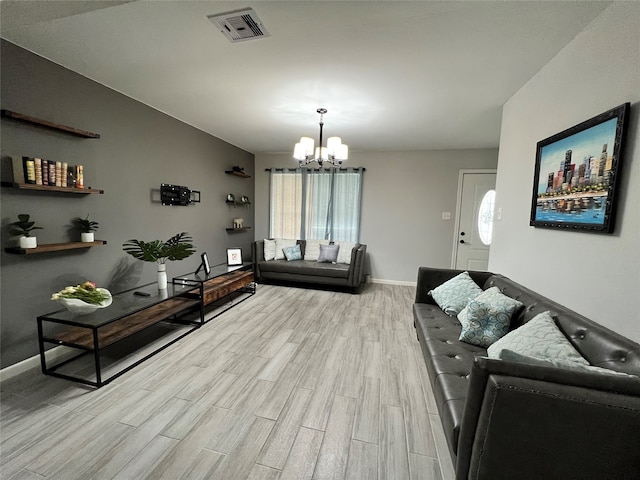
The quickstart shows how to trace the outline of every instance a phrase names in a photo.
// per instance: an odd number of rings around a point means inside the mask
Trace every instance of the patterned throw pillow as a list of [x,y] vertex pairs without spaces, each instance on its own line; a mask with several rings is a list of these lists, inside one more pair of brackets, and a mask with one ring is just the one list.
[[[306,240],[304,259],[306,261],[317,261],[320,253],[320,240]],[[327,244],[329,242],[325,241]]]
[[339,245],[326,245],[320,244],[320,252],[319,257],[317,261],[319,263],[336,263],[337,261],[339,250]]
[[264,239],[264,257],[265,261],[273,260],[275,259],[276,249],[276,244],[275,240]]
[[302,256],[301,249],[299,244],[294,245],[296,246],[292,246],[283,248],[283,251],[287,261],[302,260]]
[[294,239],[288,239],[276,238],[275,241],[276,242],[275,257],[276,260],[281,260],[285,259],[283,249],[287,247],[296,245],[297,241]]
[[508,333],[511,317],[515,307],[503,304],[494,304],[486,302],[475,300],[470,301],[466,308],[467,312],[464,323],[462,322],[462,329],[459,340],[470,344],[481,346],[486,348]]
[[466,271],[462,273],[433,289],[428,292],[443,311],[449,315],[457,315],[469,302],[482,293],[482,289],[474,282]]
[[337,263],[341,263],[350,264],[351,260],[352,253],[352,249],[356,246],[356,243],[348,242],[339,242],[338,244],[340,248],[338,254]]
[[572,345],[556,325],[548,310],[537,315],[531,320],[520,327],[510,332],[487,348],[489,358],[499,359],[502,350],[507,349],[522,355],[543,359],[560,360],[576,362],[585,365],[589,364]]
[[[507,296],[502,293],[499,288],[494,286],[484,291],[473,300],[488,303],[492,305],[501,305],[511,309],[510,318],[522,307],[523,303],[517,300]],[[458,319],[461,323],[464,326],[467,321],[467,305],[458,315]]]

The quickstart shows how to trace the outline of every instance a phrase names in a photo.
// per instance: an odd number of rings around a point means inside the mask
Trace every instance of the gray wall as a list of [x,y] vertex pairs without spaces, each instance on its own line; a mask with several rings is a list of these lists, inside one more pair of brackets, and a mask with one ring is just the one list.
[[[503,220],[496,223],[489,265],[490,270],[500,272],[529,287],[636,341],[640,341],[640,164],[639,125],[640,91],[640,4],[632,2],[614,2],[504,105],[498,170],[496,207],[503,207]],[[628,131],[616,229],[613,235],[602,235],[560,231],[529,227],[529,221],[536,142],[625,102],[631,102],[631,119]]]
[[[415,284],[418,266],[450,267],[451,262],[459,170],[496,168],[498,152],[493,149],[476,150],[423,151],[405,152],[350,152],[349,165],[366,168],[363,185],[362,218],[360,241],[367,244],[369,260],[368,271],[374,281]],[[256,161],[256,239],[268,237],[269,201],[269,176],[265,169],[271,167],[295,167],[296,163],[289,154],[273,155],[258,155]],[[451,212],[451,220],[442,220],[443,211]]]
[[[107,245],[86,250],[22,256],[1,253],[1,366],[5,367],[37,354],[36,317],[59,307],[48,299],[53,292],[86,279],[114,288],[156,281],[155,264],[136,261],[122,252],[121,244],[132,237],[143,240],[166,239],[178,232],[187,231],[193,236],[198,253],[206,251],[212,264],[226,262],[226,247],[241,247],[249,256],[252,233],[228,234],[234,216],[244,216],[247,225],[253,225],[253,208],[230,207],[225,204],[226,194],[247,195],[253,200],[254,180],[225,175],[224,171],[237,164],[253,177],[253,155],[176,120],[92,81],[3,41],[1,53],[1,107],[101,134],[101,139],[82,139],[2,119],[1,125],[2,157],[14,154],[40,157],[85,165],[85,185],[106,190],[105,194],[83,196],[42,192],[27,193],[2,187],[1,197],[2,248],[15,241],[8,236],[6,225],[17,218],[18,213],[28,213],[46,229],[36,232],[40,244],[77,240],[69,230],[71,218],[89,215],[101,224],[95,238],[107,240]],[[152,202],[152,192],[164,181],[202,191],[202,203],[186,207],[168,207]],[[199,261],[199,254],[180,262],[167,262],[168,277],[195,270]]]

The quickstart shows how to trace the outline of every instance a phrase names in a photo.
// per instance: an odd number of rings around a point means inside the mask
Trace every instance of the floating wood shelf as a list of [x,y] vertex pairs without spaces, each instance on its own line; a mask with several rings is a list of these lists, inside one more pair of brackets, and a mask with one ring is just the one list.
[[85,138],[92,138],[99,139],[100,135],[92,132],[56,123],[31,116],[3,109],[0,113],[2,117],[51,129],[77,136]]
[[25,249],[18,247],[9,247],[5,248],[5,252],[13,254],[28,255],[45,253],[59,251],[81,249],[91,248],[92,247],[105,245],[108,241],[99,240],[92,242],[72,242],[48,244],[39,245],[35,248]]
[[23,190],[56,192],[79,194],[104,194],[104,190],[100,189],[84,188],[61,187],[53,186],[20,183],[2,182],[2,186],[5,187],[15,188]]
[[226,228],[227,233],[228,232],[232,232],[237,233],[246,231],[252,228],[250,227],[244,227],[240,228]]
[[225,171],[225,173],[231,175],[243,178],[251,178],[251,176],[243,172],[239,172],[235,171],[231,170],[233,171]]

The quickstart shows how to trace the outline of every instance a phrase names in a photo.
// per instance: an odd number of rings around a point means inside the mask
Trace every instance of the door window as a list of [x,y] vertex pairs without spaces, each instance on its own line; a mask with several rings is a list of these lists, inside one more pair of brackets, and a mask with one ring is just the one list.
[[492,240],[493,218],[495,199],[495,190],[489,190],[484,196],[481,202],[478,212],[477,226],[480,239],[486,245],[490,245]]

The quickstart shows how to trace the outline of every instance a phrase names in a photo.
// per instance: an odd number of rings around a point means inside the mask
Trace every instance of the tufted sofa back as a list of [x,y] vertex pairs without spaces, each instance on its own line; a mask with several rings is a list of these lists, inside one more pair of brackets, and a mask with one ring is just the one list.
[[541,312],[549,311],[561,330],[579,352],[593,365],[640,376],[640,345],[533,291],[500,274],[492,274],[481,287],[485,289],[496,286],[506,295],[523,303],[524,307],[517,316],[512,319],[511,329],[517,328],[530,320]]

